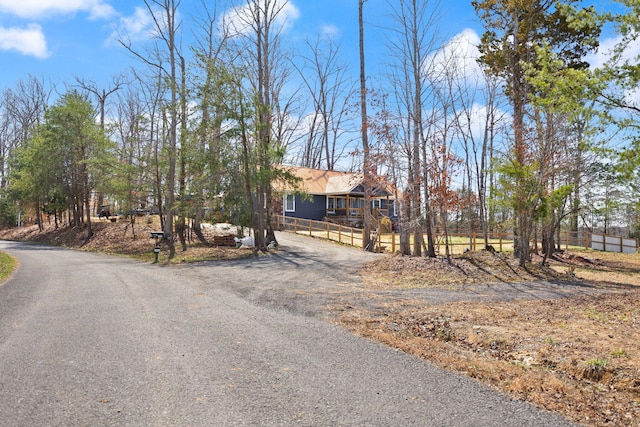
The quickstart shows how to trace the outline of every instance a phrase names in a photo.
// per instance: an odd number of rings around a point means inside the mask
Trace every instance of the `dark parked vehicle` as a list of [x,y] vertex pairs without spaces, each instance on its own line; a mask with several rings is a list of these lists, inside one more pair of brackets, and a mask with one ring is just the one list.
[[109,219],[110,215],[111,217],[110,209],[110,205],[101,205],[98,212],[98,218],[105,218]]

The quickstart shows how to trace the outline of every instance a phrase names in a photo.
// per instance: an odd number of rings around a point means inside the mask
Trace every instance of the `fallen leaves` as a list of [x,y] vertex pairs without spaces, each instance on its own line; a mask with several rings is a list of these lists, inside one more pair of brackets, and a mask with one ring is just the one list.
[[[357,333],[428,360],[441,367],[461,373],[486,383],[507,394],[559,413],[577,422],[592,426],[640,426],[640,296],[636,283],[640,257],[633,255],[590,253],[575,255],[565,254],[549,266],[531,265],[525,270],[503,255],[481,251],[450,260],[401,257],[388,257],[365,266],[366,285],[373,291],[389,290],[383,313],[370,304],[337,313],[338,322]],[[470,285],[482,283],[508,283],[532,280],[554,280],[567,278],[563,271],[568,269],[566,259],[578,268],[572,285],[585,290],[577,296],[551,299],[469,302],[408,301],[403,294],[411,289],[434,288],[460,293]],[[591,281],[581,278],[586,268]]]

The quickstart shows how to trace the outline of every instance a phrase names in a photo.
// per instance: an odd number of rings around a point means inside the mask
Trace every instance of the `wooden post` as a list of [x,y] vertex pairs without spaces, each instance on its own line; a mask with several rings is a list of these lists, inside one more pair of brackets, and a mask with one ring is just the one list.
[[498,233],[499,241],[499,251],[502,252],[503,252],[503,246],[502,237],[502,233],[500,232]]
[[297,233],[298,229],[298,218],[295,218],[294,221],[294,233]]
[[330,223],[328,222],[326,223],[327,239],[330,240],[331,240],[330,237]]
[[391,237],[391,243],[392,253],[395,254],[396,252],[396,247],[395,249],[396,243],[396,233],[394,232],[392,232]]
[[472,250],[475,251],[477,250],[476,245],[476,234],[474,230],[472,233]]
[[338,242],[341,243],[342,243],[341,236],[342,232],[341,234],[342,225],[338,224]]

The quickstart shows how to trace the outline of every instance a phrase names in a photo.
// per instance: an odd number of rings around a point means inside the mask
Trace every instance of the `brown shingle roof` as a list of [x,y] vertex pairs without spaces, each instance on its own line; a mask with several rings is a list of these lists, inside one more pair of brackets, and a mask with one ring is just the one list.
[[363,175],[360,173],[348,173],[350,174],[339,175],[330,177],[327,183],[325,194],[346,194],[351,193],[353,189],[362,183],[363,179]]
[[[312,195],[342,195],[352,193],[355,188],[362,184],[364,175],[360,172],[356,173],[315,169],[303,167],[289,166],[280,166],[284,169],[301,179],[298,188],[294,188],[289,184],[282,182],[275,186],[277,191],[290,191],[299,190]],[[383,177],[379,177],[374,187],[387,192],[393,197],[394,192],[393,188]]]

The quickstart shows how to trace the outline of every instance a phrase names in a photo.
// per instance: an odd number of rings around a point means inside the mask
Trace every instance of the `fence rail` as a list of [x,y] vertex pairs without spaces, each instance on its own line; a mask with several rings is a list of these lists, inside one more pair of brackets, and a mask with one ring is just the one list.
[[322,238],[357,247],[363,247],[363,238],[362,229],[355,228],[328,222],[288,217],[276,215],[277,225],[277,229],[295,232],[295,233],[309,235],[309,236]]
[[635,239],[626,238],[601,234],[591,234],[591,248],[594,249],[603,251],[625,253],[636,253],[638,249],[638,241]]
[[[329,240],[344,244],[362,248],[363,244],[363,233],[361,229],[328,222],[289,217],[278,215],[276,217],[277,229]],[[564,230],[560,234],[558,244],[566,249],[570,247],[581,247],[604,251],[627,253],[636,253],[638,249],[638,241],[634,239],[592,233],[584,231],[572,232]],[[474,232],[464,234],[456,233],[449,235],[449,245],[450,253],[455,254],[463,253],[466,249],[473,250],[484,249],[485,245],[483,234]],[[400,239],[398,233],[379,233],[376,237],[375,251],[395,253],[400,247]],[[501,252],[513,250],[513,235],[508,233],[494,233],[489,235],[488,242],[495,250]],[[439,235],[435,238],[436,252],[444,253],[445,244],[444,237]],[[413,242],[413,236],[411,236],[411,245]]]

